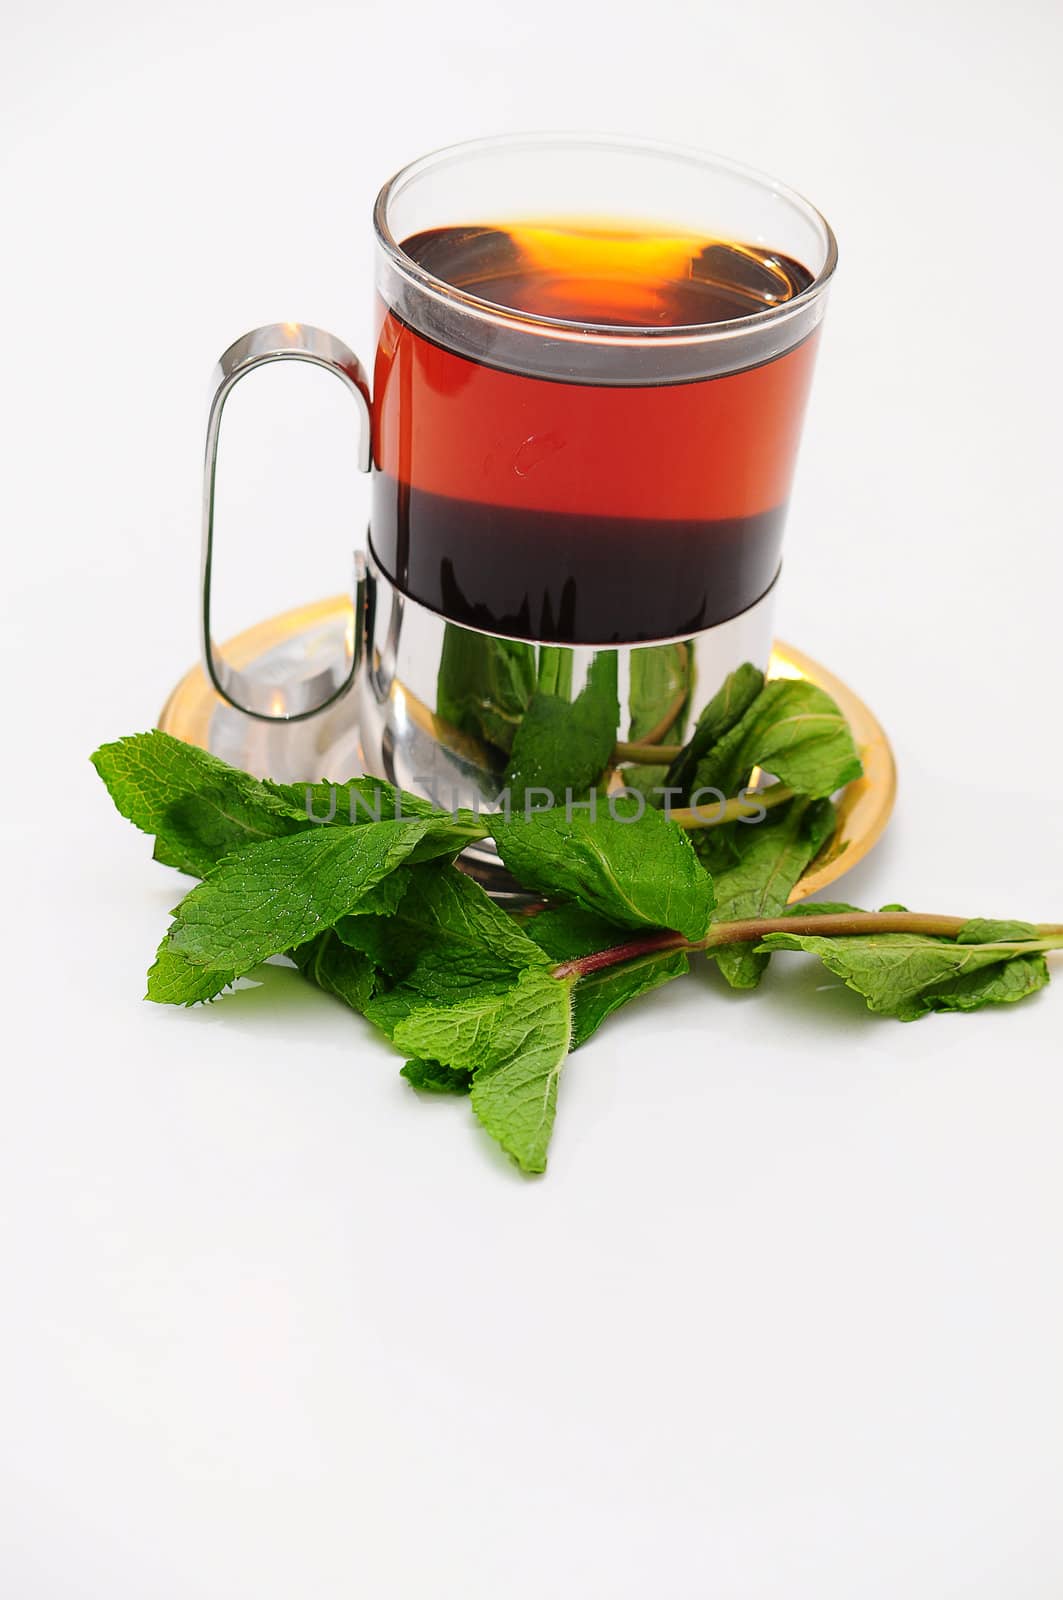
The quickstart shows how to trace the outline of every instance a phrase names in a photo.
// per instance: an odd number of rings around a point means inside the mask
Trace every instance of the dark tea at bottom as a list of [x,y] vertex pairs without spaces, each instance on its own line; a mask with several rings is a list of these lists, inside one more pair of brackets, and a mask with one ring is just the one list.
[[[770,588],[778,567],[784,516],[815,350],[815,335],[754,366],[720,371],[724,341],[704,341],[704,371],[698,373],[699,330],[752,317],[787,303],[811,284],[811,274],[797,262],[762,247],[590,223],[437,229],[405,239],[402,250],[437,278],[497,307],[498,338],[475,360],[417,332],[385,308],[376,359],[372,543],[382,566],[404,591],[455,621],[494,632],[560,643],[621,643],[674,637],[712,626],[747,609]],[[608,381],[603,352],[613,338],[627,340],[635,381]],[[520,316],[558,320],[557,335],[545,320],[523,331]],[[520,353],[536,341],[536,371]],[[543,376],[543,340],[549,341],[550,375]]]

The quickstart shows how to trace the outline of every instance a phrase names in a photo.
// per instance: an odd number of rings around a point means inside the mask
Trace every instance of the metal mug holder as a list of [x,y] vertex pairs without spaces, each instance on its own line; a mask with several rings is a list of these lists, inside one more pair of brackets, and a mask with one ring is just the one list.
[[371,463],[371,419],[368,378],[359,360],[346,344],[328,332],[303,324],[286,323],[263,326],[243,335],[222,354],[214,374],[214,388],[208,418],[204,470],[202,570],[202,647],[206,672],[215,689],[231,705],[248,715],[272,722],[295,722],[318,714],[346,694],[356,680],[362,651],[365,607],[365,564],[361,551],[353,556],[352,625],[344,640],[344,650],[306,676],[284,682],[259,678],[227,661],[214,640],[211,626],[216,474],[221,424],[226,401],[237,383],[258,368],[279,361],[300,360],[322,368],[338,377],[358,404],[361,420],[357,457],[359,469],[368,473]]
[[[357,759],[362,770],[450,809],[460,805],[489,812],[497,808],[504,783],[504,759],[472,731],[454,726],[441,706],[440,673],[446,649],[461,643],[473,655],[493,638],[512,649],[515,640],[455,623],[404,593],[376,561],[369,538],[366,551],[354,553],[353,616],[341,651],[333,638],[333,657],[322,666],[317,658],[286,677],[267,669],[261,677],[226,660],[211,636],[211,585],[214,531],[214,490],[221,419],[225,401],[238,381],[260,366],[279,360],[306,360],[336,374],[356,399],[362,419],[358,461],[363,471],[371,467],[371,418],[368,385],[362,365],[344,343],[324,331],[290,323],[256,329],[232,345],[221,358],[208,424],[204,482],[203,651],[210,683],[230,705],[263,723],[299,723],[323,713],[319,737],[344,752],[342,765]],[[634,721],[632,687],[639,676],[639,654],[673,652],[682,666],[685,695],[677,678],[675,704],[688,718],[705,704],[730,671],[748,660],[765,669],[771,653],[775,584],[740,615],[684,638],[625,645],[554,645],[546,641],[517,641],[527,651],[564,650],[569,693],[578,695],[600,655],[615,656],[620,718],[617,740],[637,742],[646,734]],[[476,848],[488,869],[498,862],[488,846]],[[353,774],[337,770],[328,775],[338,781]],[[301,746],[293,730],[293,749]]]

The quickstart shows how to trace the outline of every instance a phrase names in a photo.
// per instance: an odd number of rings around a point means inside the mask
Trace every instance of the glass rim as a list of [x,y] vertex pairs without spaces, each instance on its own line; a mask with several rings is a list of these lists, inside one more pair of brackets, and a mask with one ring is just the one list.
[[[797,316],[822,296],[833,275],[839,257],[836,238],[824,215],[796,190],[760,170],[723,156],[685,145],[614,134],[558,131],[494,135],[450,144],[409,162],[384,183],[373,206],[373,222],[376,240],[393,267],[417,289],[480,320],[513,329],[525,328],[561,338],[623,345],[641,341],[672,344],[703,343],[733,338]],[[725,172],[778,195],[824,233],[825,259],[809,285],[793,298],[750,315],[706,324],[618,325],[556,318],[506,307],[464,290],[429,272],[403,250],[389,223],[389,210],[409,184],[425,174],[454,165],[469,155],[514,149],[572,147],[609,149],[682,162],[709,172]]]

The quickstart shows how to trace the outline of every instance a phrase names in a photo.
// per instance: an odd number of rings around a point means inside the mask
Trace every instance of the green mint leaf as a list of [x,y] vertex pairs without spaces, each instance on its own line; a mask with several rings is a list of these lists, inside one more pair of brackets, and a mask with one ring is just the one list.
[[377,993],[364,1009],[368,1020],[382,1031],[387,1038],[393,1042],[396,1028],[414,1012],[425,1005],[425,996],[412,987],[401,984]]
[[516,972],[485,955],[482,959],[465,958],[450,962],[442,950],[426,950],[418,959],[403,979],[392,987],[383,989],[367,1013],[372,1021],[392,1038],[394,1023],[403,1018],[409,1010],[428,1002],[441,1005],[455,1004],[463,999],[507,992],[515,980]]
[[533,799],[533,789],[562,801],[568,789],[574,795],[582,795],[595,785],[612,757],[619,718],[617,687],[617,653],[613,650],[602,650],[595,654],[583,689],[573,702],[543,691],[536,692],[515,735],[503,781],[514,806],[522,808]]
[[689,972],[689,960],[683,952],[672,952],[668,954],[651,953],[628,961],[622,967],[591,974],[580,979],[573,994],[573,1050],[586,1042],[608,1016],[629,1002]]
[[322,989],[340,999],[357,1012],[364,1013],[373,995],[376,985],[376,974],[372,964],[365,955],[344,945],[330,929],[290,952],[291,957],[302,974]]
[[547,958],[515,921],[469,876],[447,863],[411,868],[405,876],[407,888],[393,913],[386,917],[345,917],[336,924],[338,937],[367,954],[376,966],[397,980],[407,978],[419,965],[423,971],[432,970],[425,958],[438,958],[438,965],[454,974],[466,974],[474,982],[498,977],[508,981],[512,974],[532,965],[549,966]]
[[714,880],[736,864],[738,857],[736,845],[737,835],[732,825],[725,824],[690,830],[689,837],[698,859]]
[[271,956],[299,947],[334,925],[364,895],[404,861],[430,825],[424,821],[369,823],[359,828],[319,829],[253,845],[226,859],[180,903],[149,979],[148,998],[170,1001],[185,998],[179,984],[158,971],[164,956],[179,956],[195,969],[194,998],[201,1000],[209,971],[215,973],[216,991]]
[[693,941],[702,937],[708,928],[714,902],[712,880],[700,864],[683,830],[659,812],[647,808],[641,816],[615,817],[605,813],[602,801],[595,816],[574,810],[569,819],[564,808],[494,822],[495,838],[502,860],[523,886],[551,897],[572,901],[626,928],[672,928]]
[[685,642],[638,648],[631,654],[629,674],[629,724],[628,739],[634,743],[652,739],[653,743],[674,742],[681,733],[689,703],[692,665],[691,647]]
[[[835,827],[835,816],[833,804],[827,799],[816,801],[795,800],[754,823],[734,822],[724,830],[732,835],[735,863],[714,875],[717,923],[781,915],[787,907],[788,896]],[[711,953],[727,982],[736,989],[756,988],[771,957],[755,948],[755,941],[723,946]]]
[[365,1014],[393,1041],[399,1025],[428,1002],[437,1006],[506,995],[524,969],[550,966],[549,958],[473,880],[455,868],[441,863],[431,867],[416,867],[408,871],[408,887],[394,914],[388,917],[345,917],[336,925],[337,936],[366,954],[376,968],[398,982],[373,1000]]
[[318,825],[356,826],[384,820],[435,819],[441,814],[430,802],[381,780],[363,774],[341,782],[319,780],[312,782],[286,783],[264,780],[264,787],[287,807]]
[[493,1059],[474,1074],[471,1107],[485,1129],[526,1173],[545,1172],[548,1147],[554,1123],[560,1075],[572,1044],[573,1026],[570,982],[562,982],[540,971],[522,974],[511,1004],[496,1023],[492,1042]]
[[555,964],[612,947],[630,938],[630,930],[578,905],[569,904],[546,908],[530,915],[522,925],[525,932]]
[[1039,953],[1024,956],[1018,954],[1005,961],[978,971],[961,973],[949,981],[940,983],[933,991],[922,996],[929,1009],[937,1011],[974,1011],[987,1005],[1012,1003],[1025,998],[1048,984],[1050,976],[1044,954]]
[[[1011,920],[970,919],[964,925],[956,937],[959,944],[980,944],[1002,941],[1036,941],[1039,937],[1037,928],[1029,923]],[[881,909],[902,910],[906,908],[890,906]]]
[[535,647],[522,641],[496,638],[447,623],[438,674],[436,703],[438,715],[461,732],[492,745],[508,756],[514,736],[536,687]]
[[745,663],[728,676],[723,684],[700,714],[691,739],[672,763],[664,783],[688,795],[695,786],[695,777],[698,765],[707,754],[744,715],[764,688],[764,674],[750,663]]
[[848,724],[833,699],[817,686],[802,680],[779,679],[768,682],[737,723],[698,761],[690,793],[700,788],[717,790],[726,796],[736,794],[747,784],[754,768],[760,767],[808,798],[826,798],[863,772]]
[[473,1079],[472,1073],[464,1069],[446,1067],[435,1061],[415,1058],[406,1062],[400,1070],[403,1077],[416,1089],[423,1092],[465,1095],[470,1093]]
[[429,1053],[443,1065],[474,1071],[489,1065],[496,1056],[495,1035],[499,1023],[513,1004],[520,978],[503,988],[482,987],[454,1001],[441,1004],[420,999],[393,1028],[390,1039],[398,1049],[420,1055]]
[[366,1018],[395,1043],[398,1028],[414,1014],[425,1014],[433,1008],[441,1010],[471,1002],[492,1006],[503,1001],[513,988],[519,974],[511,970],[486,976],[478,976],[468,964],[451,970],[437,952],[427,952],[416,964],[409,977],[390,988],[380,989],[365,1009]]
[[560,981],[542,970],[525,971],[507,992],[473,995],[451,1006],[424,1005],[410,1012],[392,1033],[396,1047],[451,1068],[472,1073],[472,1103],[475,1114],[486,1129],[526,1172],[543,1172],[555,1114],[558,1079],[572,1041],[571,982]]
[[286,836],[310,826],[303,814],[259,781],[202,750],[157,730],[101,746],[91,759],[120,813],[143,831],[156,836],[156,860],[201,878],[224,856],[251,843]]
[[164,940],[158,951],[153,966],[149,969],[147,998],[158,1003],[189,1006],[211,1000],[237,980],[237,971],[222,971],[195,966],[177,951],[170,949]]
[[[385,878],[364,892],[345,917],[371,916],[389,917],[396,911],[408,888],[412,868],[405,864],[398,867]],[[414,846],[406,862],[413,861],[418,846]]]
[[[688,957],[681,951],[663,953],[655,952],[580,978],[573,992],[573,1051],[585,1042],[611,1013],[639,996],[689,971]],[[601,951],[622,942],[630,933],[577,906],[565,906],[542,911],[527,922],[527,931],[556,963]]]
[[968,923],[955,940],[916,934],[879,934],[867,936],[827,936],[780,933],[766,935],[758,948],[769,950],[802,950],[819,957],[825,967],[866,999],[869,1009],[905,1021],[917,1020],[931,1011],[973,1010],[988,1004],[1014,1002],[1041,988],[1050,980],[1043,952],[1060,941],[1039,940],[1025,931],[1020,938],[985,941],[979,937],[985,928],[1029,929],[1031,925],[991,923],[977,920]]
[[[784,915],[801,916],[832,915],[856,912],[861,909],[845,902],[802,901],[790,906],[784,906],[780,914]],[[905,907],[896,905],[879,908],[885,911],[905,911]]]
[[455,821],[444,812],[437,812],[433,821],[426,824],[425,834],[412,850],[409,857],[410,865],[433,861],[439,858],[452,859],[469,844],[488,837],[490,833],[490,825],[480,820],[471,823]]
[[423,820],[431,824],[409,857],[411,863],[459,853],[468,843],[487,837],[489,826],[472,811],[459,809],[454,815],[420,798],[380,780],[360,776],[340,784],[324,781],[307,784],[280,784],[267,781],[265,787],[286,806],[315,825],[363,826],[367,823],[391,820]]

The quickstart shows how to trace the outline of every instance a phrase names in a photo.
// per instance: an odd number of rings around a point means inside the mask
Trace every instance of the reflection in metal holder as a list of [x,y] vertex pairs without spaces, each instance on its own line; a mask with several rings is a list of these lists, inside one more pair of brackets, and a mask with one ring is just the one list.
[[[544,805],[582,799],[601,771],[611,769],[613,746],[683,743],[695,716],[732,670],[747,661],[766,669],[772,648],[772,591],[737,618],[689,637],[629,646],[544,644],[500,636],[455,624],[403,594],[380,570],[370,552],[365,664],[355,689],[364,770],[448,809],[497,810],[508,794],[516,804]],[[543,759],[535,738],[540,729],[545,740],[573,751],[576,764],[571,770]],[[490,848],[472,847],[466,855],[487,866],[498,862]],[[638,771],[663,782],[663,773],[643,764]],[[613,768],[612,786],[624,782]]]
[[[796,900],[826,886],[868,852],[884,828],[894,802],[895,770],[889,743],[873,715],[842,682],[787,645],[771,646],[772,594],[732,621],[687,638],[634,646],[556,646],[505,638],[458,626],[399,592],[369,555],[363,664],[349,692],[314,716],[292,722],[268,722],[235,709],[214,691],[201,669],[193,669],[173,692],[159,719],[160,727],[248,771],[282,781],[343,780],[366,771],[443,805],[495,810],[504,789],[539,776],[527,755],[529,718],[547,714],[568,719],[581,705],[588,714],[576,722],[591,767],[600,726],[594,700],[618,702],[617,747],[606,762],[611,786],[661,782],[665,760],[655,771],[648,746],[682,743],[696,716],[730,670],[749,660],[774,675],[810,679],[832,694],[848,718],[864,759],[865,775],[841,792],[838,830],[791,895]],[[350,624],[350,601],[338,598],[295,610],[250,629],[225,645],[232,664],[276,681],[312,675],[315,660],[332,657]],[[484,847],[468,864],[492,888],[504,886],[494,854]],[[638,746],[639,765],[626,766],[627,746]]]

